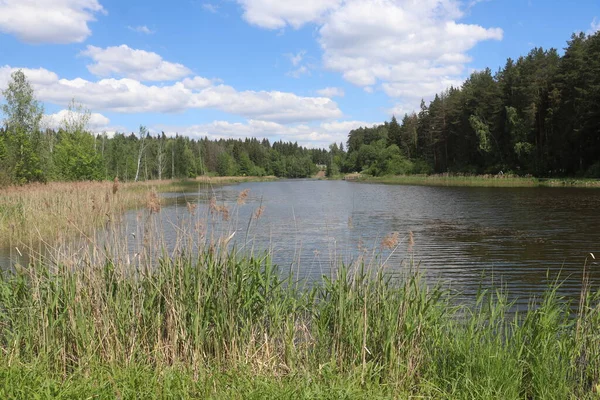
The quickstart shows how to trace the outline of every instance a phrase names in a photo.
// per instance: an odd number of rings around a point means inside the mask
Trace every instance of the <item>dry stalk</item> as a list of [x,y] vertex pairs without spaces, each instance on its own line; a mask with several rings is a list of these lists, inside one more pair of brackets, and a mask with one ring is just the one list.
[[156,192],[154,190],[150,192],[149,192],[147,196],[147,200],[146,205],[147,208],[150,212],[150,214],[155,213],[159,213],[161,209],[160,199]]
[[245,204],[245,203],[250,191],[249,189],[243,189],[245,190],[241,191],[238,197],[237,202],[238,205],[242,205]]
[[395,248],[398,245],[399,241],[399,234],[398,232],[394,232],[389,234],[382,240],[381,244],[381,248],[390,250]]
[[257,208],[254,213],[253,215],[253,219],[257,220],[260,219],[263,214],[265,208],[266,207],[262,206],[258,208]]

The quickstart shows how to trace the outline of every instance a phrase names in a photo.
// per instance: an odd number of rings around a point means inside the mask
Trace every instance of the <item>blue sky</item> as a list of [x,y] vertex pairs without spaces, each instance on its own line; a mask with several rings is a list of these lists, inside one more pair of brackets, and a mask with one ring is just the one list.
[[196,137],[261,137],[297,141],[304,145],[319,147],[346,140],[349,129],[379,123],[417,108],[421,98],[429,99],[449,85],[460,85],[471,71],[488,67],[497,70],[508,57],[517,58],[535,46],[563,48],[573,32],[591,33],[600,28],[600,0],[559,1],[555,0],[319,0],[288,1],[276,0],[176,0],[169,2],[150,0],[0,0],[0,88],[4,88],[12,70],[23,68],[45,107],[47,126],[58,126],[71,99],[91,110],[90,128],[96,131],[136,131],[141,123],[154,132],[178,133]]

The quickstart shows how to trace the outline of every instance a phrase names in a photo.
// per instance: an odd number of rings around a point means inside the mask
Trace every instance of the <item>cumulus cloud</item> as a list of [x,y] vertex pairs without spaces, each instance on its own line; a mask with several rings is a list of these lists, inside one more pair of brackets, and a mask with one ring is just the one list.
[[91,33],[88,23],[95,20],[96,15],[105,12],[98,0],[62,0],[58,1],[46,0],[0,0],[0,31],[15,36],[25,43],[55,43],[62,44],[78,42],[83,42]]
[[235,123],[224,121],[216,121],[206,124],[187,126],[175,126],[157,125],[151,128],[155,132],[163,131],[168,135],[173,136],[178,134],[196,138],[208,137],[212,139],[229,138],[237,138],[242,139],[248,137],[266,138],[271,141],[280,140],[297,142],[302,146],[324,148],[333,143],[346,142],[350,130],[360,127],[372,126],[377,124],[360,121],[336,121],[324,123],[314,126],[303,124],[287,125],[269,121],[251,119],[243,123],[239,122]]
[[297,29],[306,23],[315,21],[321,19],[324,13],[338,6],[342,0],[314,0],[292,1],[270,0],[237,0],[244,10],[243,18],[251,24],[268,29],[280,29],[289,25]]
[[380,0],[370,1],[348,1],[343,7],[334,11],[320,30],[320,42],[324,52],[324,64],[327,68],[341,73],[345,79],[359,86],[370,86],[382,83],[382,87],[389,96],[411,99],[431,96],[449,84],[462,82],[466,62],[470,60],[466,52],[483,40],[502,38],[502,31],[498,29],[487,29],[477,25],[460,24],[454,21],[462,15],[455,1],[444,1],[428,0],[419,2]]
[[185,88],[190,89],[195,89],[197,90],[206,88],[213,85],[213,81],[204,77],[196,76],[192,78],[185,78],[182,82]]
[[369,91],[377,85],[389,96],[401,99],[407,103],[414,103],[415,99],[427,98],[444,89],[450,84],[460,84],[465,78],[467,65],[471,60],[467,53],[478,43],[487,40],[501,40],[504,32],[498,28],[487,28],[474,24],[465,24],[458,21],[463,17],[462,2],[455,0],[352,0],[308,2],[306,9],[301,9],[307,2],[280,2],[276,0],[238,0],[244,9],[244,17],[249,23],[270,29],[281,28],[287,26],[298,27],[306,23],[315,23],[318,28],[318,40],[323,51],[323,64],[325,68],[339,73],[348,81]]
[[317,90],[317,93],[322,96],[331,98],[334,97],[343,97],[345,96],[345,92],[342,88],[334,87],[326,87],[326,88],[319,90]]
[[87,66],[88,70],[94,75],[102,77],[115,76],[129,78],[142,81],[167,81],[176,80],[191,74],[191,70],[179,63],[174,63],[163,60],[161,56],[156,53],[142,50],[133,49],[125,45],[116,46],[104,48],[88,45],[86,50],[82,51],[80,55],[91,58],[95,63]]
[[[75,118],[82,117],[81,113],[71,111],[64,109],[56,113],[45,115],[43,121],[45,125],[49,128],[53,129],[57,129],[61,127],[64,120],[68,118],[72,118],[72,114],[74,114]],[[109,119],[103,115],[98,113],[90,113],[88,124],[88,128],[94,132],[101,131],[108,127],[110,123]]]
[[[342,114],[336,103],[326,97],[302,97],[292,93],[276,91],[238,91],[230,86],[221,84],[206,86],[207,82],[205,78],[197,77],[170,85],[147,85],[130,78],[116,79],[112,78],[95,81],[90,81],[80,78],[70,79],[61,79],[53,72],[41,69],[22,69],[33,86],[39,99],[43,101],[61,105],[66,105],[73,99],[92,110],[103,110],[124,113],[159,112],[180,112],[190,109],[215,109],[248,118],[288,123],[324,120],[339,118]],[[0,67],[0,87],[6,87],[12,72],[17,69],[8,66]]]

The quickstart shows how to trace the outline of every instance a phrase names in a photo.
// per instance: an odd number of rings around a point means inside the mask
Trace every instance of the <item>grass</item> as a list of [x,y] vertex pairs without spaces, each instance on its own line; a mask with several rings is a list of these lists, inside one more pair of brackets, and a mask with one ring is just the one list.
[[143,190],[129,190],[134,185],[109,182],[79,182],[69,183],[33,184],[3,188],[0,194],[0,247],[30,245],[41,240],[52,243],[81,232],[90,232],[92,228],[97,227],[121,214],[124,210],[144,203],[148,186]]
[[[120,214],[126,205],[145,202],[146,210],[137,212],[146,222],[135,254],[131,254],[116,218],[100,225],[107,227],[104,240],[91,233],[73,247],[61,245],[33,257],[27,266],[17,265],[0,273],[0,398],[125,399],[133,398],[296,399],[393,399],[416,398],[449,399],[600,399],[600,293],[592,291],[587,272],[596,264],[585,265],[580,302],[574,306],[558,296],[559,283],[549,287],[542,299],[531,299],[529,310],[514,314],[503,290],[482,291],[470,305],[457,306],[448,292],[439,287],[426,285],[418,272],[408,267],[403,277],[389,275],[384,263],[359,261],[334,268],[331,275],[309,285],[272,264],[269,255],[235,252],[224,238],[211,236],[216,224],[228,225],[227,215],[237,213],[211,200],[207,216],[180,220],[178,246],[169,250],[161,235],[160,204],[156,191],[172,184],[166,182],[153,187],[134,185],[128,190],[105,183],[53,187],[56,204],[67,202],[58,209],[73,212],[79,201],[105,201],[106,210]],[[381,243],[389,248],[397,247],[399,237],[391,235]],[[248,192],[241,192],[236,205],[242,205]],[[74,217],[69,226],[83,231]],[[261,217],[257,210],[247,226]],[[80,205],[82,215],[94,213]],[[196,208],[188,204],[188,212],[195,216]]]
[[569,187],[592,188],[600,188],[600,180],[595,179],[553,178],[520,177],[513,175],[467,175],[438,174],[434,175],[401,175],[395,176],[373,177],[365,175],[359,175],[352,176],[353,180],[364,182],[369,182],[391,184],[413,185],[436,186],[459,186],[482,187]]
[[[598,399],[600,364],[600,295],[589,290],[589,282],[584,282],[578,314],[574,317],[569,306],[557,294],[557,286],[549,287],[543,299],[533,300],[529,310],[521,314],[509,314],[511,305],[502,291],[481,292],[472,306],[455,306],[444,290],[425,285],[416,271],[392,279],[383,266],[372,269],[363,263],[339,266],[331,276],[309,287],[273,266],[268,255],[241,255],[228,249],[226,240],[210,240],[194,255],[187,244],[171,254],[160,250],[158,258],[152,259],[153,249],[166,247],[150,236],[151,248],[147,247],[133,260],[107,248],[113,244],[89,242],[89,252],[40,257],[28,266],[1,272],[0,287],[0,398],[257,398],[352,398],[533,399]],[[146,218],[152,222],[160,211],[149,204]]]

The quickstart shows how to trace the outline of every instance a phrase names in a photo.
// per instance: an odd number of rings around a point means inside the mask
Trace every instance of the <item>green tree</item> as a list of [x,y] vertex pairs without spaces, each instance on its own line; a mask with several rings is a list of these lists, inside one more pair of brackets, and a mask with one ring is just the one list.
[[73,100],[69,105],[67,112],[61,123],[61,128],[59,132],[59,140],[55,147],[53,154],[54,162],[58,171],[58,177],[63,180],[71,180],[75,181],[84,180],[99,180],[103,178],[102,163],[101,155],[97,153],[95,145],[95,137],[87,131],[90,117],[90,111],[82,106],[77,104]]
[[402,137],[402,130],[395,116],[391,116],[393,117],[388,125],[388,146],[395,144],[399,148],[403,148]]
[[235,161],[231,155],[226,152],[223,152],[218,155],[217,160],[217,171],[218,175],[223,176],[232,176],[236,174],[237,168]]
[[43,108],[35,98],[34,91],[23,72],[19,70],[12,73],[7,88],[1,91],[6,103],[1,108],[5,118],[6,133],[3,142],[7,155],[2,162],[3,169],[6,171],[12,182],[20,184],[33,181],[47,181],[35,147],[39,144],[39,127],[43,114]]

